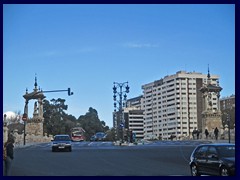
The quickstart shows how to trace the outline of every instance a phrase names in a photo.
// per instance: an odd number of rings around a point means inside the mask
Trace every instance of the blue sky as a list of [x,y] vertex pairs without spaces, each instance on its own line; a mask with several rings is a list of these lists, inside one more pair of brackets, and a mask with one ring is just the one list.
[[[174,74],[178,71],[183,70],[190,72],[196,71],[207,75],[208,63],[212,74],[220,75],[220,85],[223,89],[221,93],[221,97],[229,96],[235,93],[235,5],[228,4],[184,5],[165,4],[151,5],[146,4],[124,5],[107,5],[102,4],[96,5],[71,4],[66,5],[36,4],[32,5],[24,4],[9,4],[3,6],[3,112],[10,111],[19,111],[23,114],[25,89],[28,88],[29,92],[33,91],[35,74],[37,74],[38,84],[42,90],[58,90],[70,88],[74,92],[74,96],[68,96],[66,92],[45,94],[47,100],[61,98],[65,99],[68,106],[66,113],[73,115],[77,118],[87,112],[90,106],[96,109],[101,120],[105,121],[108,126],[112,127],[113,97],[113,82],[129,82],[130,90],[128,99],[142,94],[141,86],[169,75]],[[29,111],[33,108],[30,102]]]

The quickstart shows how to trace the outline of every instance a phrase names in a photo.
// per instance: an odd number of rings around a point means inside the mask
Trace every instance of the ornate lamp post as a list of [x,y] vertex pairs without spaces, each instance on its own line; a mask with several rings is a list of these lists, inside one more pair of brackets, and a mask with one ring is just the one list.
[[[127,98],[127,93],[129,93],[129,89],[128,82],[121,83],[115,82],[114,83],[113,89],[114,111],[114,118],[117,118],[116,115],[118,115],[117,127],[117,129],[121,129],[122,137],[122,143],[124,139],[124,133],[125,121],[123,115],[123,107],[125,107],[125,105]],[[125,91],[123,91],[123,88],[125,88]],[[119,89],[118,91],[116,90]],[[118,108],[118,113],[117,111]],[[118,99],[117,97],[118,95]]]

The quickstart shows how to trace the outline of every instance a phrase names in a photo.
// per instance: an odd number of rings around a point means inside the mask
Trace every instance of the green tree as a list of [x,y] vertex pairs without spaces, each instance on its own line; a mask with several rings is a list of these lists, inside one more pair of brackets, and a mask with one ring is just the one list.
[[76,119],[74,116],[66,114],[64,111],[67,110],[68,106],[66,105],[65,104],[65,100],[60,98],[56,99],[52,99],[51,102],[51,104],[48,100],[44,100],[43,103],[44,103],[43,107],[44,125],[43,123],[44,129],[44,133],[55,135],[58,134],[70,134],[70,129],[76,125]]
[[110,141],[115,141],[116,140],[115,136],[116,132],[115,134],[115,129],[113,128],[109,129],[106,131],[107,136],[107,140]]
[[89,140],[91,136],[95,134],[97,132],[104,132],[104,128],[103,125],[100,120],[98,116],[98,114],[96,110],[91,107],[90,107],[87,113],[86,114],[79,117],[78,120],[81,126],[86,132],[85,131],[86,140]]
[[106,123],[103,121],[101,121],[102,126],[104,130],[104,132],[107,132],[109,130],[109,126],[106,126]]
[[49,103],[48,99],[43,101],[44,122],[43,127],[44,125],[44,133],[51,134],[51,135],[62,134],[69,134],[70,136],[71,130],[72,128],[78,126],[82,127],[85,131],[85,134],[86,140],[89,140],[91,136],[95,134],[97,132],[106,132],[110,129],[109,128],[104,121],[100,121],[97,110],[93,109],[95,108],[90,107],[88,111],[85,115],[81,115],[77,120],[74,116],[66,114],[68,107],[65,103],[64,99],[59,98],[57,99],[52,99]]

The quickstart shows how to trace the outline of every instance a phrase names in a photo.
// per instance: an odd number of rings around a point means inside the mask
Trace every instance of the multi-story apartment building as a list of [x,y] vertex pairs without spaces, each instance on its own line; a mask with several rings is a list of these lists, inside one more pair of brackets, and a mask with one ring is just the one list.
[[235,108],[235,95],[232,95],[228,97],[224,97],[220,99],[220,107],[221,111],[224,110],[228,109]]
[[[144,138],[149,139],[154,138],[169,139],[171,135],[175,136],[179,139],[183,137],[190,136],[193,130],[196,128],[200,130],[202,129],[202,125],[203,99],[202,94],[199,90],[203,85],[208,83],[208,76],[205,74],[194,72],[190,72],[180,71],[173,75],[167,76],[159,80],[146,84],[142,86],[143,92],[142,109],[144,113]],[[211,84],[218,86],[219,75],[211,75]],[[218,109],[218,98],[213,95],[212,100],[212,108],[216,110]]]
[[126,107],[134,107],[135,109],[139,109],[140,111],[141,107],[142,101],[143,96],[141,94],[140,96],[129,99],[126,101]]
[[230,127],[232,130],[235,126],[235,118],[236,120],[235,113],[235,95],[231,95],[231,96],[221,98],[220,101],[220,107],[222,114],[222,122],[223,127],[230,126]]
[[124,108],[124,113],[125,125],[127,129],[131,131],[135,134],[135,138],[138,139],[142,139],[144,138],[143,121],[143,111],[141,108],[142,95],[134,98],[132,98],[126,101],[127,106],[128,107]]
[[143,110],[141,109],[142,99],[142,95],[137,97],[129,99],[126,102],[126,107],[123,107],[123,113],[122,113],[124,125],[123,123],[122,127],[120,126],[121,122],[120,117],[120,113],[119,111],[113,112],[113,126],[115,129],[116,137],[114,138],[119,139],[125,138],[123,139],[127,140],[130,131],[135,134],[135,138],[137,139],[141,139],[144,137],[143,122]]

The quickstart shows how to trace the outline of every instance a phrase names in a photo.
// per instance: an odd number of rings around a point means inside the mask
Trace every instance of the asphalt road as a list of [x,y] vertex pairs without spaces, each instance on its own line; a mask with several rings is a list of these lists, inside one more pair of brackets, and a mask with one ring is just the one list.
[[79,142],[73,143],[72,152],[51,152],[51,143],[42,143],[15,149],[15,157],[12,168],[12,176],[190,176],[189,158],[192,151],[200,142],[192,142],[170,141],[168,142],[155,142],[145,143],[144,145],[130,146],[115,146],[110,142]]

